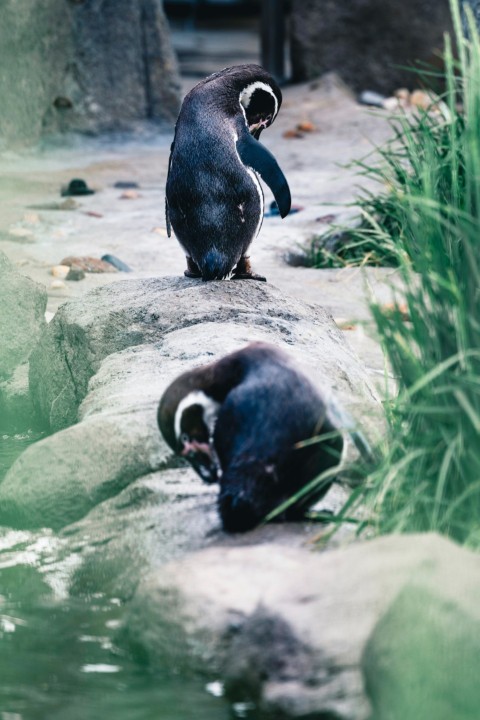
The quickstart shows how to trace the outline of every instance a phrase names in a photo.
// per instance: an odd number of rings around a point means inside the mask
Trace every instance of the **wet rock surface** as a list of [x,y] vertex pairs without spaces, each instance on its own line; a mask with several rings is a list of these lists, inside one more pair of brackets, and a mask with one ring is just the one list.
[[19,527],[60,527],[79,518],[104,499],[114,495],[137,478],[170,464],[172,455],[159,433],[155,416],[159,400],[166,387],[181,372],[214,359],[257,339],[281,345],[295,357],[324,392],[332,394],[361,425],[374,422],[380,408],[363,368],[326,311],[286,297],[274,287],[257,283],[226,282],[206,283],[178,278],[123,281],[105,286],[63,306],[55,316],[32,357],[30,367],[30,389],[39,414],[56,433],[28,449],[11,468],[0,487],[0,521]]
[[[357,401],[351,390],[358,394],[359,403],[364,396],[373,399],[364,371],[326,311],[287,297],[270,285],[264,286],[251,282],[221,282],[207,283],[171,277],[119,282],[97,290],[62,307],[53,320],[31,359],[31,385],[33,397],[42,416],[54,430],[71,425],[77,418],[77,408],[87,393],[89,380],[98,371],[103,360],[110,355],[138,346],[159,343],[168,338],[167,344],[158,348],[158,360],[149,357],[150,367],[160,369],[162,359],[188,359],[191,366],[209,359],[222,350],[226,353],[229,344],[229,327],[241,329],[245,344],[256,337],[259,332],[284,343],[308,364],[316,365],[323,383],[343,395],[349,405]],[[171,346],[176,338],[175,349]]]
[[[477,629],[480,618],[475,600],[478,589],[479,557],[433,534],[384,538],[324,553],[266,545],[251,547],[211,548],[196,552],[149,575],[140,585],[127,613],[127,633],[148,656],[152,665],[174,663],[179,654],[187,652],[198,671],[220,678],[231,701],[253,702],[262,717],[329,717],[341,720],[368,720],[373,706],[374,718],[437,717],[473,718],[480,694],[474,676],[480,645]],[[451,657],[458,658],[458,665],[449,671]]]

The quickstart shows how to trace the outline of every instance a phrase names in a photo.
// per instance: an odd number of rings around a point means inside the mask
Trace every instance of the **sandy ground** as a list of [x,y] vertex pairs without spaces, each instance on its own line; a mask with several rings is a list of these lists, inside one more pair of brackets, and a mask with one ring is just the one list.
[[[78,282],[66,282],[64,288],[52,289],[51,268],[68,255],[88,255],[96,257],[112,252],[134,270],[128,277],[182,274],[185,266],[184,256],[175,238],[167,238],[164,214],[164,191],[172,132],[168,133],[155,133],[132,140],[82,140],[68,148],[5,154],[0,157],[0,247],[16,264],[21,272],[44,284],[48,290],[48,312],[53,314],[62,303],[101,284],[125,278],[125,273],[90,275]],[[374,146],[383,143],[390,133],[386,117],[357,104],[354,98],[331,77],[318,82],[285,88],[283,105],[275,124],[262,135],[262,140],[275,155],[290,184],[294,204],[301,206],[303,211],[285,218],[266,218],[251,252],[254,269],[267,276],[267,280],[293,296],[328,307],[338,323],[368,320],[368,296],[371,291],[385,301],[390,297],[389,284],[395,281],[395,272],[387,269],[369,269],[366,273],[355,269],[321,271],[302,267],[291,267],[285,261],[285,255],[328,227],[325,216],[334,215],[337,222],[350,213],[340,206],[355,197],[359,178],[345,164],[372,151]],[[371,340],[362,323],[344,332],[375,378],[382,382],[383,358],[377,344]],[[97,193],[76,200],[77,208],[68,211],[45,209],[47,205],[61,202],[60,187],[76,177],[83,178]],[[317,130],[299,139],[287,139],[282,135],[302,121],[312,122]],[[114,184],[119,181],[133,181],[139,184],[138,197],[126,200]],[[265,187],[266,206],[273,199],[269,189]],[[186,79],[185,89],[194,82]]]

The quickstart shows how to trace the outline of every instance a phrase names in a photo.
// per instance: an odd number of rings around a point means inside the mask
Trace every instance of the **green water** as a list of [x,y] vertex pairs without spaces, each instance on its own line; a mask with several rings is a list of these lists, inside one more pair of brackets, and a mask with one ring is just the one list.
[[19,455],[33,443],[40,439],[46,434],[44,431],[36,429],[30,429],[19,432],[8,432],[0,430],[0,482],[2,481],[7,471]]
[[[232,714],[225,701],[207,692],[208,679],[199,680],[188,676],[179,669],[177,673],[154,674],[126,647],[116,641],[126,608],[119,599],[99,594],[89,595],[70,597],[67,592],[70,567],[62,567],[58,552],[59,538],[49,531],[38,532],[18,531],[0,527],[0,720],[156,720],[227,720]],[[0,480],[21,451],[40,436],[35,432],[1,436],[0,451]]]
[[55,601],[49,593],[43,594],[34,569],[22,565],[0,571],[0,584],[3,596],[0,610],[0,717],[10,720],[41,720],[96,720],[102,718],[133,720],[180,720],[187,719],[209,720],[224,719],[228,716],[224,702],[208,695],[203,683],[177,678],[154,676],[114,643],[114,636],[124,610],[111,599],[98,596],[79,600]]

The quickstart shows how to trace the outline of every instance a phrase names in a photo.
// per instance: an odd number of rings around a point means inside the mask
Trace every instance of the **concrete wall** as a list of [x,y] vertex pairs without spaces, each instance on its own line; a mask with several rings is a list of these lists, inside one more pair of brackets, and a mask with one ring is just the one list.
[[347,84],[357,91],[368,89],[389,93],[402,86],[412,87],[418,84],[418,78],[410,71],[403,69],[419,60],[439,65],[438,52],[443,48],[443,35],[451,26],[448,0],[292,0],[291,39],[292,66],[294,81],[311,79],[329,71],[336,71]]
[[168,26],[160,0],[3,0],[0,12],[0,148],[32,143],[38,140],[42,134],[70,131],[95,133],[107,130],[128,130],[144,120],[175,120],[179,105],[179,81],[176,61],[170,43]]

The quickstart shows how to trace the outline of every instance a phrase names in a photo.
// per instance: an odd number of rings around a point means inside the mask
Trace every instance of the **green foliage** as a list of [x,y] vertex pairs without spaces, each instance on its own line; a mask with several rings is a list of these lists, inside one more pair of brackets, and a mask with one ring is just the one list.
[[[358,501],[366,505],[369,521],[381,532],[438,530],[459,540],[474,543],[480,527],[480,44],[477,30],[471,16],[468,43],[462,35],[458,4],[451,2],[459,59],[454,60],[449,39],[445,39],[446,89],[441,115],[427,114],[401,121],[394,143],[383,151],[384,169],[371,168],[393,187],[388,202],[394,216],[396,229],[388,240],[399,248],[399,267],[406,289],[402,302],[407,303],[408,323],[400,309],[388,312],[377,304],[371,308],[384,349],[399,384],[398,396],[386,404],[389,432],[381,451],[382,460],[368,479]],[[372,223],[372,233],[375,237],[377,229]]]
[[[363,218],[343,262],[365,263],[365,249],[375,258],[387,257],[397,264],[405,285],[400,300],[391,308],[373,304],[372,311],[384,351],[398,383],[398,394],[385,402],[388,425],[386,437],[373,454],[374,461],[355,470],[364,474],[364,481],[353,493],[335,521],[360,521],[360,531],[367,526],[379,533],[435,530],[472,545],[480,546],[480,39],[473,17],[469,14],[469,41],[462,32],[458,0],[451,0],[458,59],[454,59],[450,39],[446,37],[445,62],[445,94],[435,111],[402,117],[394,123],[395,138],[382,152],[382,166],[360,162],[362,174],[378,179],[389,190],[376,197],[367,193],[359,200]],[[315,496],[315,482],[304,489],[306,493]],[[321,475],[318,484],[327,481]]]
[[[320,268],[334,268],[370,266],[397,266],[399,262],[397,247],[391,244],[391,238],[397,234],[396,219],[394,212],[396,205],[389,193],[381,196],[366,196],[359,199],[358,206],[362,213],[362,220],[359,226],[351,229],[339,228],[333,228],[323,235],[314,237],[308,250],[308,259],[311,267]],[[388,208],[393,205],[392,211]]]

